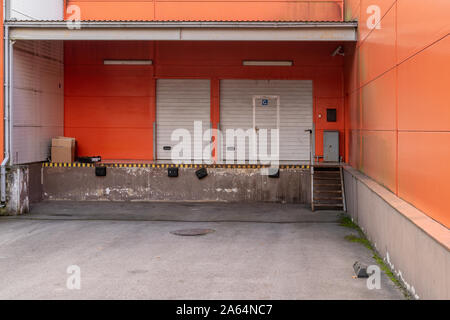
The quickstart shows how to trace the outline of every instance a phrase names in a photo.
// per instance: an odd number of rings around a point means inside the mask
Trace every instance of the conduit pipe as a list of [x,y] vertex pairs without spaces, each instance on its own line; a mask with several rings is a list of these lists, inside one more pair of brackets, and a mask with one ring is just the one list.
[[6,167],[10,162],[11,153],[10,150],[12,134],[11,133],[11,128],[12,98],[12,65],[13,59],[12,54],[15,41],[10,41],[9,36],[9,29],[7,25],[4,26],[4,46],[5,50],[4,59],[4,120],[4,159],[1,164],[0,175],[0,180],[1,196],[0,194],[1,207],[5,207],[6,203]]

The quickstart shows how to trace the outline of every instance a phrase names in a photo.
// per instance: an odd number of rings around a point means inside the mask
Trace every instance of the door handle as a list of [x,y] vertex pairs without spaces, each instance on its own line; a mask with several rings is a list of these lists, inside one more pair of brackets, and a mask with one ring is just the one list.
[[312,134],[312,129],[308,129],[303,131],[308,132],[311,134]]

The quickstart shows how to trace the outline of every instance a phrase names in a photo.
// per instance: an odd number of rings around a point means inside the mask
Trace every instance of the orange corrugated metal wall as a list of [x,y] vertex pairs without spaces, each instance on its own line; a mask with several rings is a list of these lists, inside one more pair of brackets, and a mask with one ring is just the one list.
[[[153,123],[155,119],[155,78],[206,78],[212,81],[211,117],[215,129],[219,121],[219,79],[306,79],[314,81],[314,104],[317,141],[316,148],[318,155],[322,155],[322,130],[340,130],[342,142],[344,138],[344,117],[343,56],[332,57],[331,54],[339,44],[334,43],[268,42],[178,42],[76,41],[65,43],[65,135],[77,137],[80,155],[100,155],[106,159],[134,159],[149,160],[153,159]],[[260,67],[242,66],[242,60],[293,60],[294,67]],[[103,59],[153,59],[154,64],[150,66],[112,66],[103,64]],[[319,114],[326,115],[326,108],[338,108],[338,121],[334,123],[327,123],[325,117],[319,118]],[[345,152],[341,143],[341,156]]]
[[291,21],[307,20],[314,21],[339,21],[343,19],[343,0],[242,0],[155,0],[66,0],[67,5],[76,5],[81,8],[81,20],[246,20]]
[[[346,85],[346,112],[347,140],[346,153],[351,165],[365,173],[401,197],[448,227],[450,226],[450,203],[447,198],[450,193],[450,110],[450,91],[448,87],[450,80],[450,21],[448,17],[450,10],[450,1],[446,0],[424,1],[418,0],[347,0],[345,4],[345,16],[347,20],[359,19],[359,41],[355,49],[347,46],[348,53],[345,63]],[[376,29],[369,28],[367,21],[374,12],[367,9],[371,5],[376,5],[380,8],[382,20]]]

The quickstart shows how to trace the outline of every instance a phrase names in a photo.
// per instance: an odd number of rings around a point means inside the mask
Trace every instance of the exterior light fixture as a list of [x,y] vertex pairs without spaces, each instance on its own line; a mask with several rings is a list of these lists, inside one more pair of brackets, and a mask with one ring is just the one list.
[[104,65],[152,65],[152,60],[104,60]]
[[252,60],[244,60],[243,63],[244,66],[291,66],[293,65],[293,61],[272,61]]

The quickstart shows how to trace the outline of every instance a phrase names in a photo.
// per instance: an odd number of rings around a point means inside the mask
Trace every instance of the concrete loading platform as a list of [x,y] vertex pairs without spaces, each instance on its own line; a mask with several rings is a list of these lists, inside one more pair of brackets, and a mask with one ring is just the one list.
[[[97,164],[106,167],[106,176],[98,177],[95,173],[95,164],[65,164],[43,163],[41,170],[41,200],[70,200],[75,201],[98,200],[123,201],[216,201],[239,202],[277,202],[311,204],[311,177],[309,165],[280,165],[279,170],[279,177],[271,178],[266,174],[268,168],[261,165],[205,165],[187,164],[183,165],[131,163],[123,164]],[[206,178],[199,180],[194,172],[204,167],[208,174]],[[178,168],[178,177],[168,177],[168,168]]]
[[[2,214],[20,214],[29,212],[29,204],[47,200],[80,201],[193,201],[238,202],[271,202],[309,205],[314,210],[345,210],[344,192],[341,167],[337,165],[282,164],[275,168],[254,164],[182,164],[178,165],[163,163],[99,163],[95,164],[79,163],[35,163],[11,167],[8,182],[8,203]],[[195,173],[200,169],[206,170],[207,176],[200,180]],[[170,177],[168,172],[174,169],[178,172],[176,177]],[[316,181],[315,172],[322,174],[321,180]],[[102,168],[104,176],[98,176],[97,168]],[[334,174],[330,178],[330,169],[335,170]],[[322,173],[318,170],[327,170]],[[325,186],[319,186],[325,182]]]

